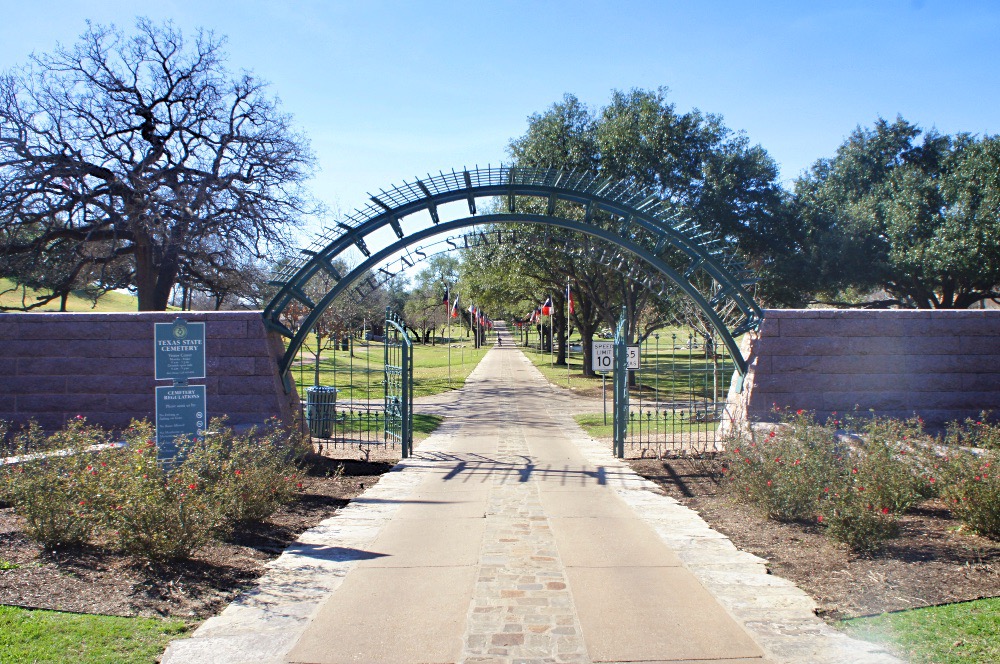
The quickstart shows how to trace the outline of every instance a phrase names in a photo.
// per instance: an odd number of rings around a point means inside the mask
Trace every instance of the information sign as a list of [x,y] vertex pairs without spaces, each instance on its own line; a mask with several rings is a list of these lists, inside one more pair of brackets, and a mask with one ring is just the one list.
[[627,349],[627,366],[628,370],[638,370],[640,367],[640,347],[637,345],[630,345]]
[[[596,372],[612,372],[614,365],[614,343],[610,341],[592,341],[592,369]],[[627,349],[627,370],[638,370],[640,367],[640,347],[637,345],[630,345]]]
[[613,342],[609,341],[592,341],[592,370],[596,372],[609,372],[613,371]]
[[154,323],[154,340],[155,380],[170,380],[181,381],[206,377],[205,364],[205,323],[191,323],[179,318],[172,323]]
[[176,439],[181,436],[186,436],[190,439],[199,435],[206,430],[206,385],[191,385],[187,386],[166,386],[156,387],[156,431],[158,459],[173,459],[176,455]]

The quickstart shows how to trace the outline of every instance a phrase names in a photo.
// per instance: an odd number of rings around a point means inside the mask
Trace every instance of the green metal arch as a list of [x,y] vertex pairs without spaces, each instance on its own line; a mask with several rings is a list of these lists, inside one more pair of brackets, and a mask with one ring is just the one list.
[[[683,290],[712,323],[731,352],[741,376],[747,370],[734,338],[759,326],[763,313],[745,287],[754,282],[750,273],[721,246],[689,222],[677,218],[658,195],[633,188],[630,184],[557,169],[523,169],[500,167],[447,173],[406,184],[370,197],[373,202],[319,237],[299,258],[282,268],[271,283],[280,288],[263,312],[265,324],[291,338],[279,368],[288,388],[288,374],[293,358],[322,312],[344,291],[392,255],[423,239],[474,225],[505,222],[550,225],[584,233],[605,240],[637,258]],[[316,303],[306,295],[305,285],[320,272],[333,279],[335,285]],[[367,258],[347,275],[339,274],[333,264],[335,258],[355,247]],[[437,206],[465,199],[471,216],[441,223]],[[364,239],[388,225],[394,232],[398,241],[373,254]],[[283,312],[295,301],[310,311],[295,333],[280,321]],[[428,212],[434,225],[406,235],[400,220],[420,211]],[[477,216],[476,200],[482,198],[506,198],[508,212]],[[516,213],[517,199],[525,197],[546,200],[548,214]],[[555,216],[556,202],[567,201],[581,205],[585,212],[583,221]],[[671,252],[680,252],[690,262],[683,272],[673,269],[664,258]],[[709,294],[698,289],[706,274],[718,286]],[[594,210],[603,211],[611,222],[597,220]]]

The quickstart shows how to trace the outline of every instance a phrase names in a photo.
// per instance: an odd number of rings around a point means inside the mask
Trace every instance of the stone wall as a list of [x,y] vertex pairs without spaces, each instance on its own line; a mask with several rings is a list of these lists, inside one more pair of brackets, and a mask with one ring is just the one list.
[[[68,419],[81,414],[92,422],[115,428],[126,426],[131,418],[155,419],[154,387],[172,383],[154,380],[153,323],[173,321],[179,313],[142,313],[34,313],[0,314],[0,419],[22,423],[34,418],[47,429],[58,428]],[[190,381],[194,384],[206,384],[209,417],[227,414],[234,426],[262,423],[271,416],[289,421],[298,407],[296,394],[286,395],[279,381],[277,363],[283,352],[282,337],[265,329],[260,311],[233,312],[182,312],[186,321],[206,323],[206,379]]]
[[744,338],[744,356],[748,358],[749,370],[740,396],[738,409],[755,421],[773,420],[772,406],[815,411],[821,419],[859,407],[863,412],[872,409],[882,415],[905,418],[917,414],[933,427],[953,420],[976,416],[981,410],[991,410],[1000,415],[1000,310],[929,311],[925,310],[808,310],[767,310],[759,332]]

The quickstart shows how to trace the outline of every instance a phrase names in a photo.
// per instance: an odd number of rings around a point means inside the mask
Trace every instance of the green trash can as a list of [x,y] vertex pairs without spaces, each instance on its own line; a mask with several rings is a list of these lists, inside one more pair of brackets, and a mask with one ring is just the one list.
[[311,437],[326,439],[332,437],[336,415],[336,398],[339,390],[335,387],[321,386],[312,386],[307,389],[307,397],[305,417]]

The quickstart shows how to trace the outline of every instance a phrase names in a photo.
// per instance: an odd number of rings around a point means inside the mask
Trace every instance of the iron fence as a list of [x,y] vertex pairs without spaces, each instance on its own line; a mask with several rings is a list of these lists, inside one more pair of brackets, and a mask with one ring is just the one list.
[[625,444],[627,456],[666,456],[678,454],[702,454],[722,450],[725,434],[732,424],[726,405],[730,384],[735,374],[736,364],[716,335],[687,330],[652,335],[641,344],[640,365],[630,383],[629,398],[628,429]]

